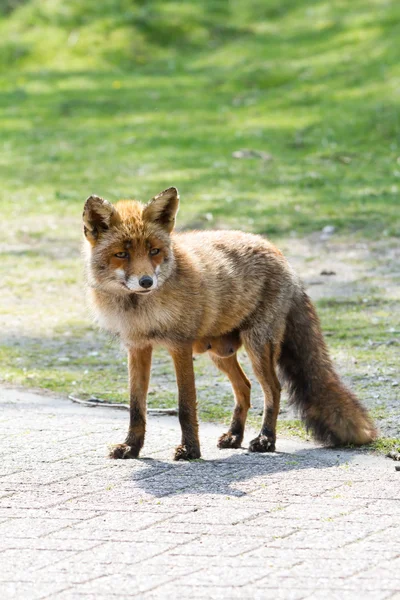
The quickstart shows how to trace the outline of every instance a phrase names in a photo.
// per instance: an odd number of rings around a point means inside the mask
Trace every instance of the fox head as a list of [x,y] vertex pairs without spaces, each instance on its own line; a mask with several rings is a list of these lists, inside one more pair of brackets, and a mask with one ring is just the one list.
[[121,200],[114,205],[97,196],[90,196],[85,203],[83,213],[84,234],[88,243],[90,284],[96,288],[120,294],[133,293],[140,295],[151,294],[163,284],[172,271],[173,256],[171,248],[171,236],[179,203],[179,196],[177,188],[171,187],[157,195],[145,205],[134,200]]

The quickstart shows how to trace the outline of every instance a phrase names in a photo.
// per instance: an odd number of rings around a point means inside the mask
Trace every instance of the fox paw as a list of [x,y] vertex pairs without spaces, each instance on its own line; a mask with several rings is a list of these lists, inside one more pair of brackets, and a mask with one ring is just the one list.
[[140,449],[134,447],[124,443],[122,444],[118,444],[112,447],[109,454],[109,457],[115,459],[133,459],[138,457]]
[[241,447],[242,440],[243,436],[238,434],[233,434],[232,432],[228,432],[220,436],[217,444],[218,448],[222,449],[227,448],[234,448],[236,449]]
[[272,438],[265,435],[260,435],[254,439],[250,442],[248,450],[251,452],[263,453],[268,452],[275,452],[275,442]]
[[175,450],[174,457],[173,457],[175,461],[184,460],[191,460],[200,458],[201,455],[199,447],[189,447],[185,445],[179,445]]

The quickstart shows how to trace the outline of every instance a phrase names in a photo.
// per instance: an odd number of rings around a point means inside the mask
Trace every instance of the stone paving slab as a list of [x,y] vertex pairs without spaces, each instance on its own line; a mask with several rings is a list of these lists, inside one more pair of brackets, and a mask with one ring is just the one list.
[[[123,441],[127,426],[127,413],[109,409],[81,407],[63,399],[12,389],[0,389],[0,599],[35,600],[96,600],[124,598],[235,599],[334,600],[358,599],[367,600],[400,599],[400,476],[389,459],[357,451],[323,449],[311,443],[279,439],[277,454],[253,455],[241,450],[218,450],[215,443],[223,428],[208,424],[201,424],[202,461],[175,463],[170,459],[181,435],[176,417],[150,418],[145,446],[140,460],[114,461],[107,458],[108,444]],[[247,431],[247,442],[255,432]]]

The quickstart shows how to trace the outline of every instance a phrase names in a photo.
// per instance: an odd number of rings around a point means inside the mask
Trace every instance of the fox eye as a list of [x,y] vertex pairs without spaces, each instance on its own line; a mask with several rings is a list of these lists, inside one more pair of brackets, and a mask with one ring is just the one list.
[[160,250],[157,248],[152,248],[150,251],[150,255],[153,256],[157,255],[158,253],[159,255]]
[[119,252],[114,255],[114,256],[119,258],[123,258],[122,259],[128,258],[128,253],[126,252]]

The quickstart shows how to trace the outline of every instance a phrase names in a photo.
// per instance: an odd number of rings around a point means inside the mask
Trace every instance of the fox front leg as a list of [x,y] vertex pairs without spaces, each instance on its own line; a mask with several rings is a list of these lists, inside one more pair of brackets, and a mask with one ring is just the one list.
[[137,458],[144,442],[146,423],[146,400],[149,383],[152,351],[151,346],[143,348],[128,348],[128,355],[129,384],[130,392],[130,419],[129,428],[125,443],[116,445],[111,449],[110,458],[120,459]]
[[192,345],[188,344],[180,347],[169,349],[174,362],[177,380],[179,400],[179,419],[182,431],[182,440],[180,445],[175,449],[174,460],[187,460],[200,458],[200,446],[198,432],[197,407],[195,383],[192,353]]

